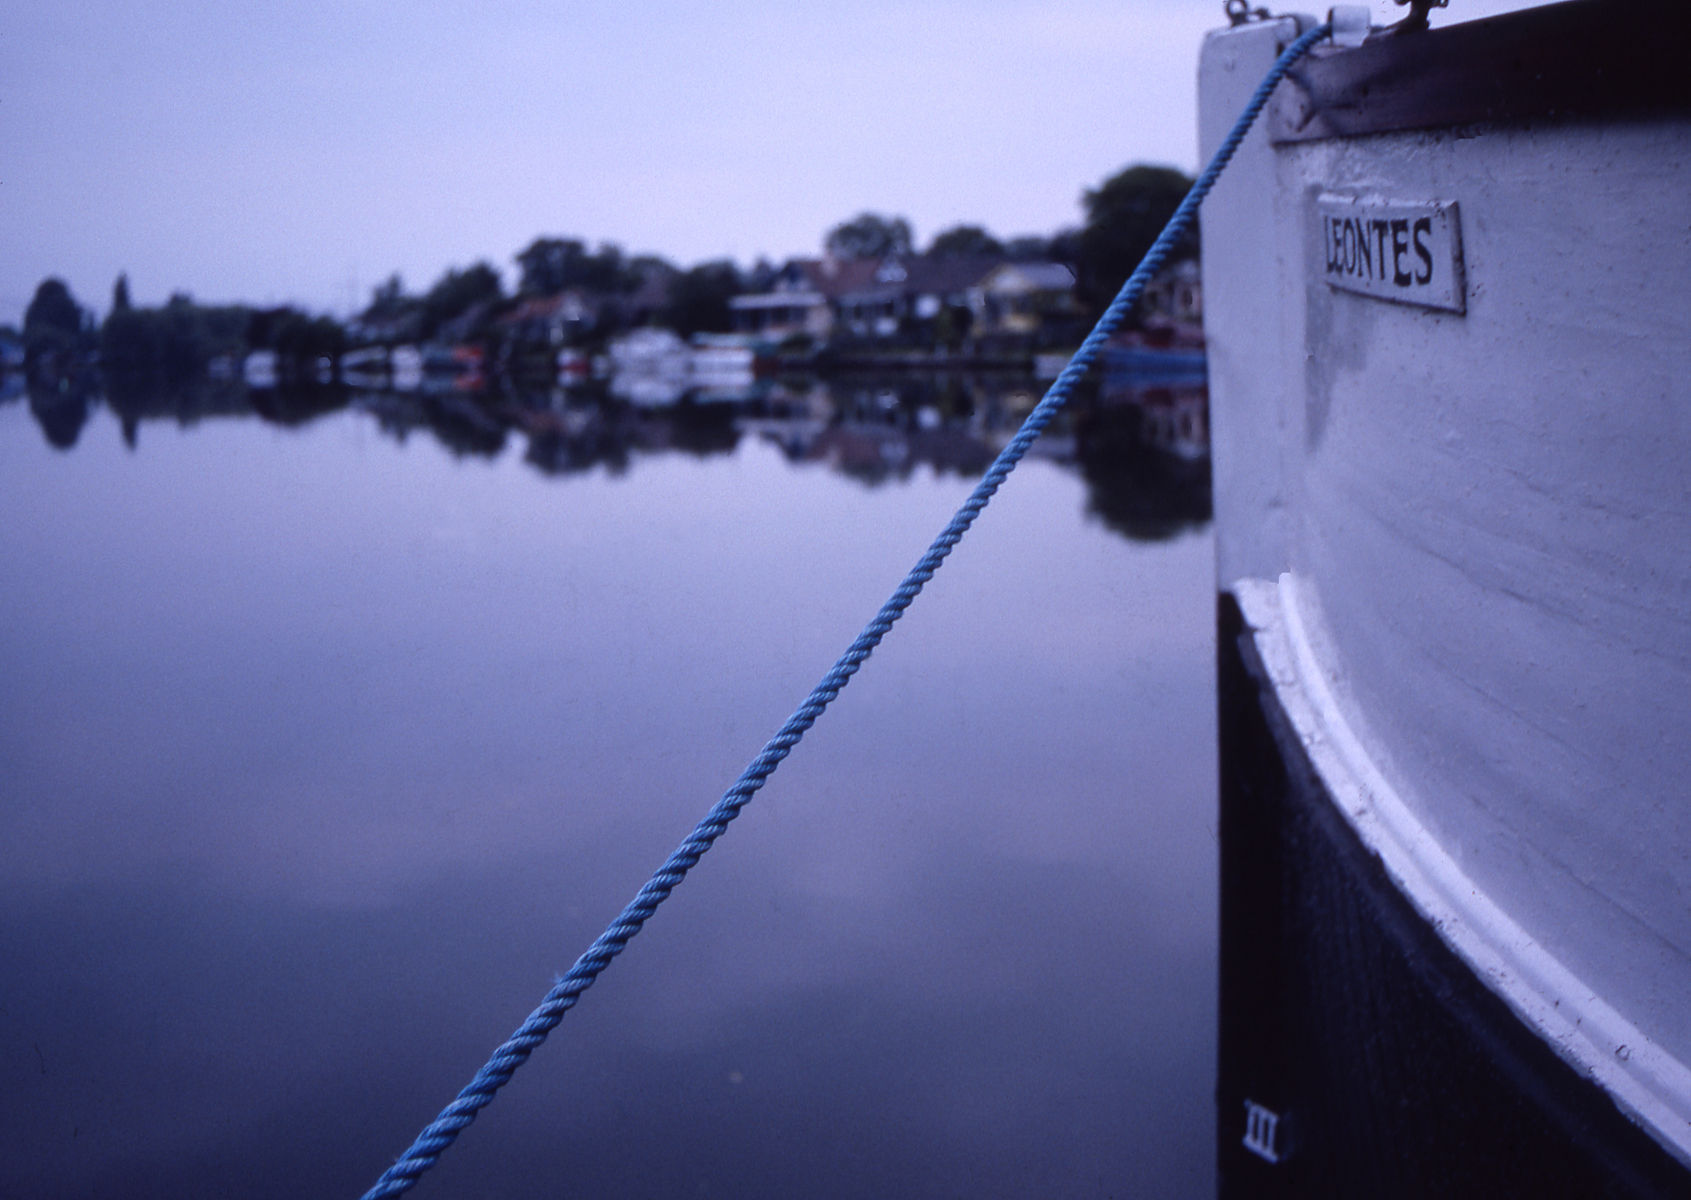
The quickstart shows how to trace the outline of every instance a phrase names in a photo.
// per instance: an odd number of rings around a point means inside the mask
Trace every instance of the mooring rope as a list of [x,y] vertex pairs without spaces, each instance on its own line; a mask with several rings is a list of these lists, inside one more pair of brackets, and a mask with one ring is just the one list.
[[361,1199],[372,1200],[404,1194],[429,1169],[526,1060],[718,838],[850,680],[927,583],[1091,367],[1104,344],[1137,304],[1143,290],[1190,228],[1198,209],[1290,66],[1331,31],[1324,24],[1303,34],[1278,57],[1229,133],[1142,260],[1071,359],[953,517],[879,611],[753,761],[601,935],[547,993],[542,1003],[494,1053],[468,1084]]

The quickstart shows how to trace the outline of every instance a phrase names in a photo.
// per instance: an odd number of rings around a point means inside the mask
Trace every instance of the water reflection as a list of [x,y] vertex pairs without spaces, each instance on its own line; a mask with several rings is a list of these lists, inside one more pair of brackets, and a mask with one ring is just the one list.
[[1208,455],[1206,395],[1201,385],[1128,384],[1107,382],[1093,403],[1081,407],[1074,416],[1076,458],[1089,486],[1089,509],[1114,530],[1136,541],[1162,540],[1207,525],[1211,515],[1211,482]]
[[[401,444],[421,432],[459,458],[496,459],[513,438],[522,439],[524,461],[547,475],[627,471],[638,455],[676,451],[698,456],[730,454],[747,435],[776,446],[793,463],[817,463],[869,485],[909,480],[918,470],[963,477],[979,476],[1038,399],[1042,389],[1024,374],[892,372],[755,380],[747,370],[734,384],[666,377],[660,389],[639,370],[604,381],[523,391],[486,390],[478,374],[467,387],[463,373],[419,373],[414,386],[399,390],[307,386],[254,388],[233,379],[203,380],[183,389],[115,378],[101,397],[88,380],[30,387],[29,408],[50,445],[69,450],[101,402],[118,418],[126,445],[138,449],[146,423],[168,422],[185,428],[212,417],[251,416],[276,425],[296,428],[346,408],[369,416],[379,430]],[[1069,408],[1035,445],[1033,454],[1080,470],[1090,489],[1089,511],[1129,539],[1159,540],[1206,524],[1210,515],[1206,408],[1203,384],[1117,373],[1079,389]]]
[[[749,400],[641,409],[583,389],[527,395],[204,391],[88,400],[71,455],[44,448],[36,408],[0,407],[0,560],[15,563],[0,640],[0,960],[0,1196],[355,1196],[460,1085],[760,746],[969,490],[963,469],[1002,441],[1033,394],[1014,381],[788,380]],[[1121,404],[1094,395],[1099,433],[1080,415],[1024,468],[881,653],[661,916],[427,1182],[428,1195],[1199,1196],[1211,1190],[1214,960],[1212,586],[1206,537],[1128,543],[1081,513],[1099,503],[1086,458],[1129,426]]]
[[88,418],[94,399],[88,380],[69,377],[64,377],[50,381],[31,381],[28,390],[29,408],[48,443],[58,449],[67,450],[75,445]]

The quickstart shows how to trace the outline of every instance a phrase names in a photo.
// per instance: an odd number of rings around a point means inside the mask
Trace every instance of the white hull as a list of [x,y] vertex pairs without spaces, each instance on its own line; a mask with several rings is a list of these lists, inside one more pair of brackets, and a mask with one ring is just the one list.
[[[1691,125],[1683,115],[1600,121],[1525,120],[1274,142],[1272,112],[1205,205],[1203,234],[1219,581],[1239,600],[1285,707],[1346,819],[1418,911],[1485,984],[1580,1073],[1596,1081],[1671,1154],[1691,1165],[1691,406]],[[1331,282],[1323,214],[1335,199],[1413,214],[1455,204],[1463,301],[1456,310],[1348,289]],[[1207,154],[1295,26],[1288,19],[1213,34],[1201,62],[1202,126]],[[1295,88],[1281,88],[1279,128],[1305,120]],[[1402,276],[1421,260],[1387,241],[1377,248]]]

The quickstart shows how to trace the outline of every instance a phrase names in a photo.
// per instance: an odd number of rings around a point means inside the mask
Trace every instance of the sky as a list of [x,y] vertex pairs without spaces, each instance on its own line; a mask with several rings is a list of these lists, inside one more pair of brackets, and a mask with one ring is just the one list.
[[[84,305],[103,315],[117,274],[127,272],[135,302],[154,305],[183,290],[202,302],[289,303],[346,316],[394,271],[419,292],[450,268],[486,259],[515,283],[513,256],[537,236],[572,236],[691,263],[815,254],[830,227],[867,209],[910,219],[920,244],[954,223],[980,223],[999,236],[1050,232],[1079,223],[1081,192],[1135,161],[1195,169],[1194,67],[1204,31],[1224,24],[1222,0],[920,0],[903,3],[656,0],[615,4],[593,0],[333,0],[309,5],[254,4],[247,0],[58,0],[13,7],[0,39],[0,323],[18,323],[39,281],[58,275]],[[1462,19],[1524,6],[1527,0],[1453,0]],[[1377,25],[1402,15],[1391,0],[1371,0]]]

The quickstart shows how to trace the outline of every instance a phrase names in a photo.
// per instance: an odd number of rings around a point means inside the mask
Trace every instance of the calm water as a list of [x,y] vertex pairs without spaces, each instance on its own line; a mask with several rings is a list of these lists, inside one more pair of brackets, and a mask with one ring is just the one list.
[[[936,386],[915,396],[873,384],[673,418],[552,399],[505,409],[465,400],[366,395],[353,403],[205,397],[81,409],[18,397],[0,406],[0,863],[0,1196],[355,1197],[455,1092],[717,797],[870,615],[958,503],[1023,396]],[[890,639],[711,855],[415,1193],[420,1196],[1202,1196],[1211,1193],[1215,914],[1211,547],[1201,516],[1121,477],[1134,452],[1105,419],[1063,433],[1021,469]]]

